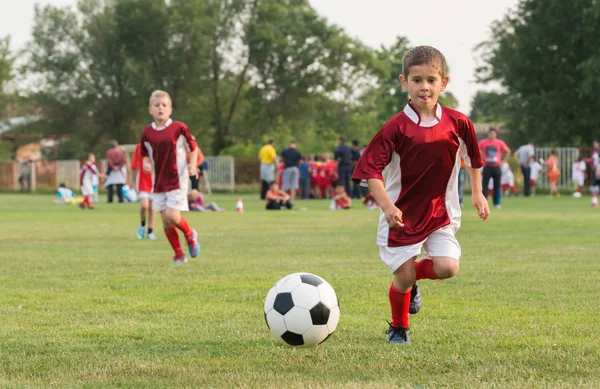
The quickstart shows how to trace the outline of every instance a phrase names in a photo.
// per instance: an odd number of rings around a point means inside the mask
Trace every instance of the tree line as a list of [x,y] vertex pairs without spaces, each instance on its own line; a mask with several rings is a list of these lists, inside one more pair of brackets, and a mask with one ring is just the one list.
[[[85,151],[105,149],[111,138],[124,143],[135,143],[150,119],[147,110],[149,94],[156,89],[165,89],[173,96],[174,118],[186,122],[202,147],[210,154],[254,155],[267,137],[276,136],[282,144],[295,138],[307,152],[319,153],[334,148],[338,135],[367,142],[383,123],[405,105],[408,97],[397,82],[403,55],[412,45],[402,36],[388,47],[370,48],[318,14],[306,0],[80,0],[76,8],[36,5],[31,40],[22,52],[10,53],[8,39],[0,40],[0,82],[3,88],[2,103],[41,108],[41,120],[21,130],[32,136],[60,138],[59,158],[80,157]],[[522,0],[516,8],[491,25],[489,38],[474,49],[482,64],[475,73],[479,82],[500,82],[502,92],[480,92],[474,98],[471,116],[476,121],[504,122],[513,141],[576,145],[589,142],[600,123],[599,96],[594,92],[600,80],[593,71],[600,62],[600,50],[596,42],[600,26],[600,2],[582,0],[566,3],[556,0]],[[441,102],[450,107],[458,105],[454,96],[447,92]],[[6,82],[16,75],[19,87],[7,93]]]

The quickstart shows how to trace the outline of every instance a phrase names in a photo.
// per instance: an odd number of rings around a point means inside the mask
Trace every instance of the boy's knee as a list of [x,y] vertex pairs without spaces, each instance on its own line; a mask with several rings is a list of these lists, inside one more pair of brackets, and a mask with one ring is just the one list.
[[457,275],[459,271],[459,261],[455,259],[451,258],[445,258],[441,261],[434,261],[434,270],[436,274],[439,278],[444,279],[451,278]]

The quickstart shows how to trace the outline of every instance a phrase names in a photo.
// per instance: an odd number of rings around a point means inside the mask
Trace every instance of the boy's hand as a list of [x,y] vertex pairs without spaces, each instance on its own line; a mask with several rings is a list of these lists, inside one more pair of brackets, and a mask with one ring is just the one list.
[[198,178],[198,174],[196,165],[194,164],[188,164],[188,170],[189,176],[194,176],[192,177]]
[[472,205],[476,208],[478,216],[485,221],[488,217],[490,213],[489,205],[487,200],[481,192],[477,192],[472,195]]
[[391,229],[398,227],[402,228],[404,225],[402,218],[402,213],[393,203],[388,207],[383,209],[386,221]]
[[143,171],[146,173],[151,173],[152,171],[152,166],[150,161],[148,160],[144,160],[143,163]]

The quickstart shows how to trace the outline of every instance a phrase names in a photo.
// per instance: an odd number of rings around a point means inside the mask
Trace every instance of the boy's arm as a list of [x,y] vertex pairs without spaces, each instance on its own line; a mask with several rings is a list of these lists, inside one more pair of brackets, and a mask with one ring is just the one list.
[[486,198],[483,195],[482,189],[481,174],[481,168],[475,168],[467,167],[469,173],[472,191],[472,203],[477,210],[477,214],[482,220],[486,220],[490,214],[489,205]]
[[189,175],[191,176],[195,176],[197,178],[198,175],[197,170],[198,150],[198,147],[195,147],[190,153],[190,160],[188,166]]
[[152,168],[150,158],[149,156],[144,156],[143,159],[142,163],[143,165],[143,171],[146,173],[150,173],[152,172]]
[[404,225],[402,218],[402,213],[394,204],[387,194],[383,182],[377,178],[372,178],[368,180],[369,187],[375,199],[383,211],[387,222],[390,228],[398,227],[402,228]]

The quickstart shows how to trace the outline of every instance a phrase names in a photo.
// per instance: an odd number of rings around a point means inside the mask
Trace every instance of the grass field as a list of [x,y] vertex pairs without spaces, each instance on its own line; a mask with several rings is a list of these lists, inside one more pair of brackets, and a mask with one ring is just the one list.
[[[297,202],[297,207],[309,210],[266,213],[256,195],[245,195],[245,214],[233,212],[236,197],[224,194],[211,198],[228,210],[221,214],[188,213],[186,217],[201,235],[202,255],[185,265],[172,265],[170,249],[158,222],[159,241],[139,241],[135,238],[138,204],[99,204],[95,211],[82,211],[74,206],[52,206],[52,197],[2,194],[0,198],[0,387],[76,387],[303,388],[365,388],[600,387],[600,210],[590,208],[589,198],[548,197],[504,199],[503,210],[493,210],[490,219],[482,224],[469,206],[458,237],[463,249],[460,274],[452,280],[420,282],[425,307],[411,319],[412,345],[389,345],[384,342],[389,310],[387,295],[390,278],[374,243],[377,213],[358,209],[345,212],[330,212],[326,201]],[[263,299],[275,280],[297,271],[317,273],[335,287],[341,306],[341,319],[337,331],[325,344],[313,349],[293,349],[277,342],[266,327],[262,311]]]

